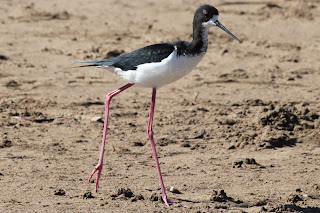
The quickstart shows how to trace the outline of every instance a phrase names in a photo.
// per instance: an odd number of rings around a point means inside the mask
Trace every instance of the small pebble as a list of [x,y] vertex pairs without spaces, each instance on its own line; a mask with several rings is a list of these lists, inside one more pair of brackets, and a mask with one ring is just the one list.
[[182,194],[180,191],[172,186],[171,186],[169,190],[171,192],[177,194]]
[[102,121],[102,117],[100,116],[94,116],[96,117],[92,117],[91,120],[93,122],[95,122]]

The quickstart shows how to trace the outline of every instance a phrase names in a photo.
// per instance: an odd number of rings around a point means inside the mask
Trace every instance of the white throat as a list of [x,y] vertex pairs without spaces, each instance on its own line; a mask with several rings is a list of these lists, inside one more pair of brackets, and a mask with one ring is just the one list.
[[209,21],[205,22],[202,23],[202,26],[206,27],[204,28],[209,28],[213,26],[216,26],[216,23],[214,22],[218,21],[218,15],[214,15]]

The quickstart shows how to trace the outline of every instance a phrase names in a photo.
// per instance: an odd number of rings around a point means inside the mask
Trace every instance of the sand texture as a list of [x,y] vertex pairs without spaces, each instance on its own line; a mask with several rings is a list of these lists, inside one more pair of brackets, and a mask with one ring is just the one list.
[[[257,0],[227,1],[146,0],[134,1],[115,0],[95,1],[56,0],[44,1],[2,0],[0,9],[0,212],[320,212],[320,0],[284,0],[262,1]],[[104,162],[99,191],[95,192],[95,176],[92,182],[87,181],[99,158],[104,116],[104,103],[106,94],[127,83],[119,77],[100,68],[74,68],[76,61],[100,59],[115,56],[151,44],[179,40],[191,40],[193,12],[203,3],[211,4],[219,10],[221,23],[242,40],[240,44],[218,28],[210,28],[208,52],[194,71],[182,79],[158,90],[153,130],[166,187],[175,189],[167,195],[179,204],[167,208],[160,199],[160,189],[154,161],[146,130],[152,89],[133,87],[115,97],[111,102],[109,123]]]

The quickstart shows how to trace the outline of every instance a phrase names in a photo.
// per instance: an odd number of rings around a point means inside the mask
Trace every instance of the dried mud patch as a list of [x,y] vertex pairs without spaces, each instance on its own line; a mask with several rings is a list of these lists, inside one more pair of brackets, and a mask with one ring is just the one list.
[[45,102],[29,98],[23,98],[21,99],[12,100],[4,101],[0,102],[0,106],[2,114],[2,118],[0,124],[2,126],[16,126],[17,124],[21,127],[25,126],[28,127],[31,125],[30,122],[39,123],[50,123],[55,120],[53,117],[43,112],[44,110],[57,105],[56,102],[49,101]]
[[277,15],[284,19],[293,18],[310,20],[314,20],[316,13],[315,9],[316,7],[312,2],[304,1],[298,1],[293,4],[281,3],[283,4],[269,3],[268,3],[260,8],[255,15],[259,15],[260,17],[264,17],[264,19],[270,18],[272,16]]
[[15,14],[11,16],[9,16],[10,19],[17,20],[20,22],[34,22],[41,21],[60,20],[67,20],[71,18],[71,14],[65,10],[66,11],[58,12],[52,12],[42,11],[35,8],[35,4],[33,3],[31,3],[31,4],[22,8],[21,9],[20,13]]
[[[237,148],[243,148],[247,146],[252,146],[252,145],[258,149],[265,148],[271,148],[289,146],[294,146],[297,142],[301,142],[301,138],[309,134],[309,130],[319,129],[319,112],[315,109],[310,109],[306,106],[302,106],[301,104],[282,104],[278,102],[265,102],[259,99],[254,100],[248,100],[241,103],[234,103],[232,105],[237,113],[230,118],[230,112],[224,111],[221,115],[228,115],[218,122],[222,125],[224,136],[231,141],[235,140],[235,143],[230,146],[229,149]],[[246,117],[246,121],[242,119]]]

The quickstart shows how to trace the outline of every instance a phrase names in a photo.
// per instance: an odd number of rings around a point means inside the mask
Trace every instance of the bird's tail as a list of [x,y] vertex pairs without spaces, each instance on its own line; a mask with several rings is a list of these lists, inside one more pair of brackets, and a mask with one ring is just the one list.
[[75,68],[88,67],[99,67],[99,65],[95,64],[87,64],[89,65],[84,65],[73,67]]
[[76,67],[93,67],[91,66],[97,67],[108,66],[112,64],[113,62],[112,60],[108,59],[104,59],[100,60],[96,60],[84,61],[75,62],[78,63],[88,63],[88,65],[84,65],[78,66]]

